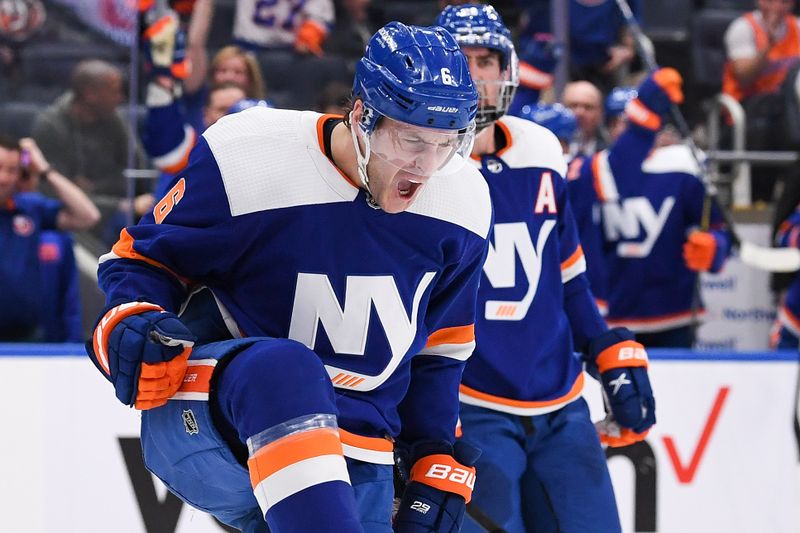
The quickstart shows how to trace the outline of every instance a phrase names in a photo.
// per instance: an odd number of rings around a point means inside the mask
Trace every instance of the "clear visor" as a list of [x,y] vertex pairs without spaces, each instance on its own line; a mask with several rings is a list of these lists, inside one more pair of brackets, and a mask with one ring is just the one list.
[[471,152],[474,139],[475,127],[474,121],[466,130],[458,131],[419,127],[385,117],[367,138],[367,149],[370,155],[377,157],[398,169],[419,176],[429,177],[435,173],[452,174],[460,170]]

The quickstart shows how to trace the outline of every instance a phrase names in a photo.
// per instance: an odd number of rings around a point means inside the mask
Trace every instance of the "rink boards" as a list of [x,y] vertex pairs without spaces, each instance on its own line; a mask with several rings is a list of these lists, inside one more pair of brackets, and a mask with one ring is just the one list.
[[[800,453],[794,427],[798,370],[797,353],[700,353],[652,350],[651,374],[657,401],[658,423],[641,445],[612,451],[609,460],[624,531],[691,532],[796,533],[800,528]],[[0,345],[0,480],[0,531],[48,532],[219,532],[225,529],[207,515],[182,504],[143,468],[138,439],[138,413],[117,403],[109,383],[100,376],[78,345],[48,346]],[[589,378],[586,393],[596,419],[603,418],[598,385]]]

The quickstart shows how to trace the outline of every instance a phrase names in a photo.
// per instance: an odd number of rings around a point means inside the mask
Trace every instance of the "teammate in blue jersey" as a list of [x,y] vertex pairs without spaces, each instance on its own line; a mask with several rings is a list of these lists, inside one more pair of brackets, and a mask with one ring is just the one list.
[[224,117],[203,133],[173,188],[137,226],[125,229],[111,252],[100,259],[99,282],[109,302],[88,346],[92,360],[113,386],[118,400],[142,410],[142,443],[146,465],[180,498],[243,531],[307,532],[390,532],[393,494],[393,439],[409,443],[413,467],[396,519],[396,532],[457,532],[475,479],[473,448],[454,441],[458,410],[458,386],[466,360],[473,351],[476,298],[492,215],[488,189],[478,170],[465,163],[473,139],[477,97],[464,56],[452,36],[441,28],[423,28],[391,22],[376,32],[356,68],[352,109],[346,117],[257,107]]
[[[788,287],[782,303],[778,311],[777,330],[774,334],[771,343],[776,349],[788,349],[797,350],[800,346],[800,275],[796,275]],[[779,226],[775,239],[777,245],[787,247],[800,248],[800,206],[798,206],[792,214]]]
[[516,116],[530,120],[542,126],[554,134],[561,144],[562,151],[566,157],[569,153],[569,145],[578,126],[576,118],[573,112],[561,104],[557,103],[552,104],[536,103],[537,104],[523,106]]
[[[616,425],[603,425],[616,433],[602,436],[606,442],[619,446],[643,439],[655,420],[655,407],[647,372],[647,357],[644,348],[623,328],[609,330],[598,313],[584,271],[586,266],[570,209],[564,177],[566,166],[558,140],[546,129],[526,120],[505,115],[516,82],[514,50],[509,32],[493,7],[479,4],[446,7],[436,22],[454,34],[468,59],[472,76],[481,95],[476,122],[479,129],[471,156],[487,181],[496,215],[478,297],[475,352],[467,363],[460,388],[462,440],[482,449],[473,503],[503,531],[619,532],[620,526],[612,487],[599,437],[581,394],[584,384],[583,361],[603,384]],[[463,531],[482,531],[469,519]]]
[[600,221],[595,231],[600,231],[603,239],[603,258],[587,257],[589,268],[605,268],[608,286],[602,291],[608,294],[608,324],[632,329],[646,346],[690,347],[693,342],[691,324],[696,313],[694,301],[697,273],[703,271],[719,272],[730,253],[731,240],[717,205],[709,204],[707,229],[703,229],[705,189],[698,176],[700,171],[687,147],[678,144],[652,151],[663,119],[672,104],[682,102],[681,77],[674,69],[664,68],[652,73],[637,90],[638,96],[626,104],[627,127],[609,148],[570,169],[570,198],[577,211],[586,213],[599,204]]
[[[65,231],[90,228],[99,221],[100,213],[86,195],[73,183],[51,168],[33,139],[14,140],[4,137],[0,139],[0,250],[0,341],[42,341],[50,339],[50,315],[54,310],[51,305],[62,295],[45,293],[55,288],[51,283],[43,282],[49,279],[48,256],[42,256],[42,233],[47,230]],[[47,198],[36,192],[21,192],[22,189],[36,190],[33,184],[46,179],[59,199]]]

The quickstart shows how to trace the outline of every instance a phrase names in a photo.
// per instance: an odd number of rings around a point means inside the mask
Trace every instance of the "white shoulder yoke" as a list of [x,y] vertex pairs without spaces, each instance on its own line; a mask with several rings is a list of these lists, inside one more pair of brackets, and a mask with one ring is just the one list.
[[408,210],[409,212],[442,220],[458,225],[486,239],[491,225],[492,211],[491,201],[488,186],[479,170],[465,162],[461,170],[455,174],[441,175],[434,175],[425,185],[419,196],[414,203]]
[[544,168],[551,169],[560,175],[563,179],[566,175],[566,162],[563,156],[563,151],[560,143],[553,133],[541,126],[531,121],[513,116],[505,116],[497,121],[496,126],[504,130],[510,144],[498,154],[509,168]]
[[232,216],[296,206],[352,201],[359,191],[344,179],[319,148],[316,129],[319,113],[253,107],[244,111],[223,117],[203,134],[216,160],[229,201]]

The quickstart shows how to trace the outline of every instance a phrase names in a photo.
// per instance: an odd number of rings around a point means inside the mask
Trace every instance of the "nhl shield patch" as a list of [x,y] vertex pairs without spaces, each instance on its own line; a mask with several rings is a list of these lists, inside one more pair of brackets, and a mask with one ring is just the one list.
[[199,434],[199,428],[194,414],[191,409],[188,410],[183,410],[182,417],[184,425],[186,432],[190,435]]

